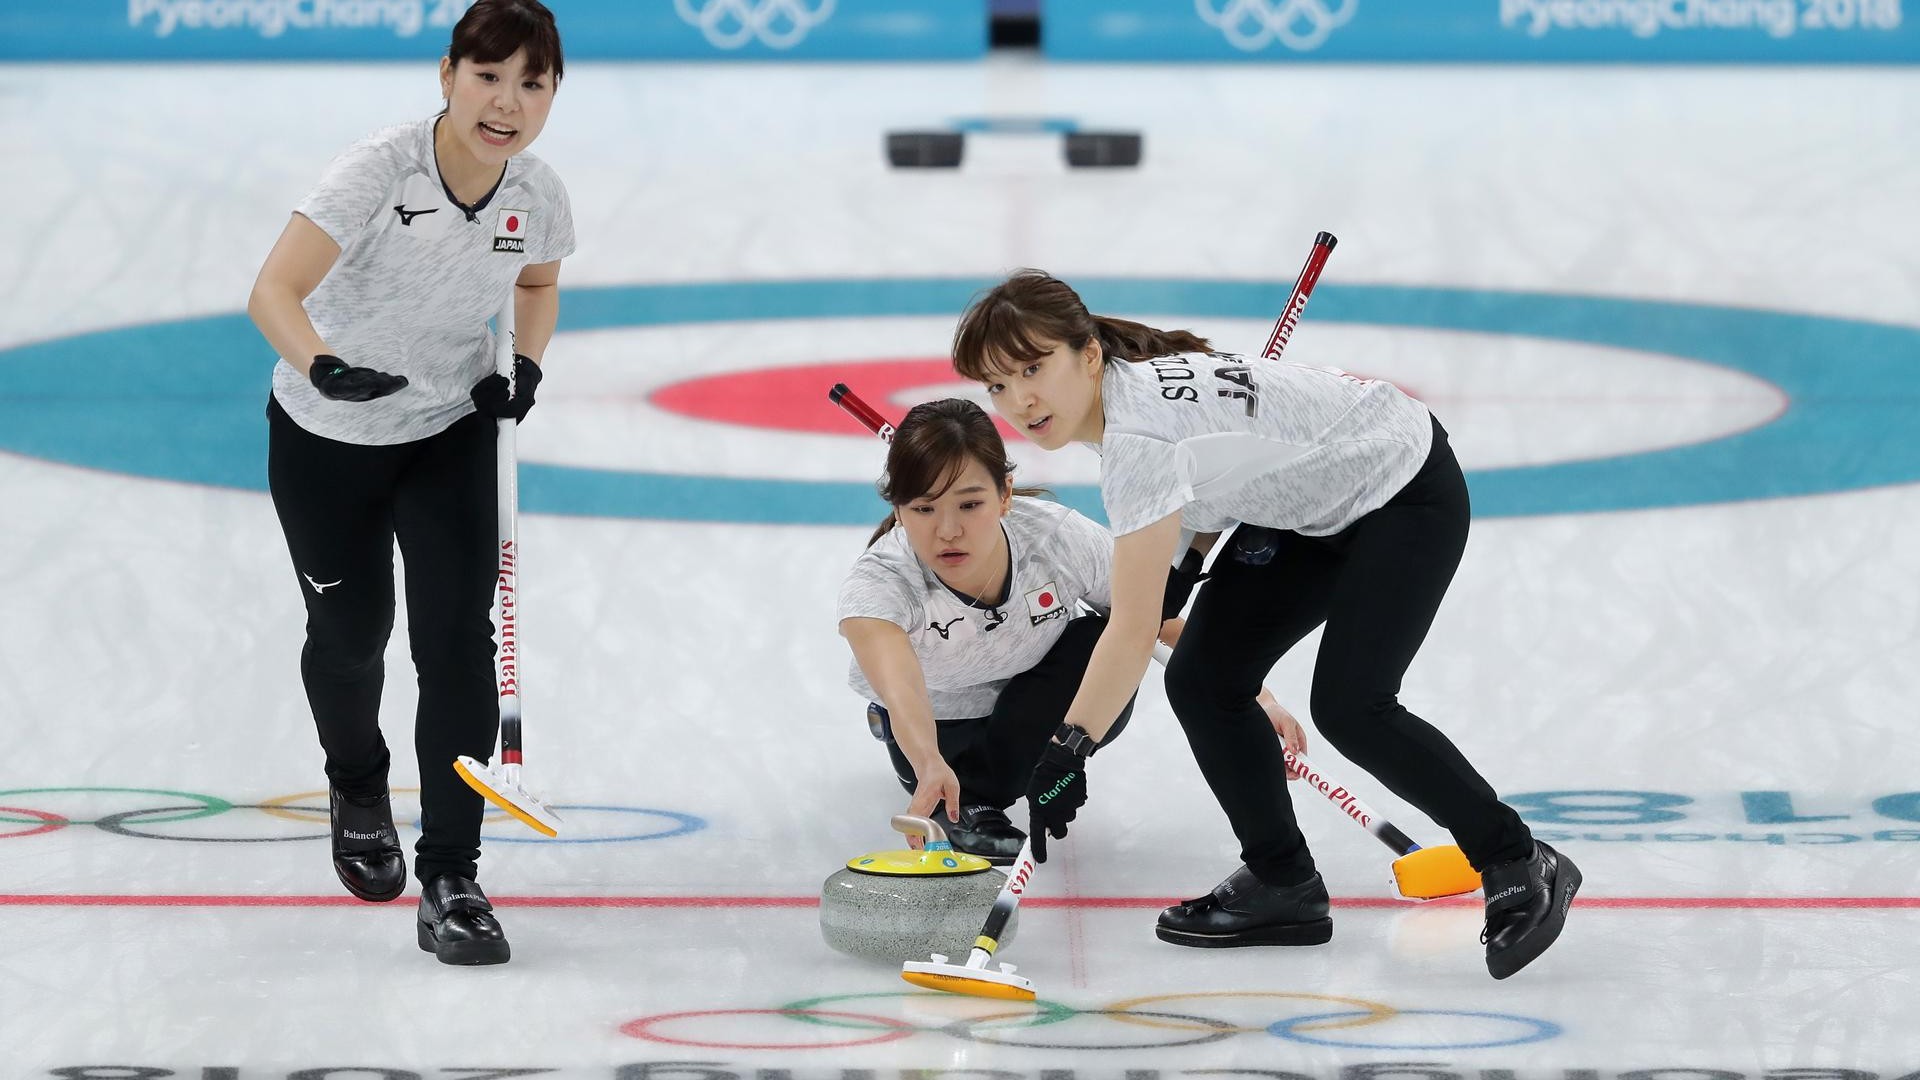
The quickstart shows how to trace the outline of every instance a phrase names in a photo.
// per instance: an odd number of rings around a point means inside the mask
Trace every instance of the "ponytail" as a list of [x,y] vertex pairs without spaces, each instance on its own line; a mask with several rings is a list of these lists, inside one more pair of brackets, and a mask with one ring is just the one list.
[[1213,351],[1210,342],[1186,330],[1164,331],[1136,322],[1107,316],[1092,316],[1097,335],[1107,356],[1135,362],[1182,353],[1207,353]]
[[1185,330],[1164,331],[1128,320],[1090,314],[1080,296],[1064,282],[1040,270],[1024,269],[979,297],[969,306],[957,325],[952,348],[953,368],[959,376],[982,383],[1046,355],[1054,342],[1077,351],[1097,337],[1107,357],[1118,360],[1138,361],[1180,353],[1213,351],[1209,341]]

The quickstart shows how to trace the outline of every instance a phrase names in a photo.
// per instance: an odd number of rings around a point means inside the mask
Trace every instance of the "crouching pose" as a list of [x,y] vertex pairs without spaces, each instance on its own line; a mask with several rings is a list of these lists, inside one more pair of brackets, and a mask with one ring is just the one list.
[[[1003,440],[985,411],[969,401],[954,399],[918,405],[898,424],[880,491],[894,509],[852,567],[838,598],[839,627],[855,654],[849,684],[867,699],[873,733],[884,739],[900,782],[912,795],[907,812],[922,816],[944,813],[955,848],[1004,864],[1016,857],[1026,836],[1005,813],[1024,793],[1033,805],[1055,787],[1063,771],[1077,771],[1084,786],[1084,758],[1119,735],[1132,712],[1132,683],[1101,719],[1099,739],[1065,731],[1070,746],[1054,741],[1106,623],[1114,542],[1106,530],[1073,510],[1015,489]],[[1194,580],[1175,578],[1164,600],[1171,616],[1183,605]],[[1036,855],[1045,859],[1045,835],[1035,833]],[[1177,620],[1165,626],[1169,642],[1179,633]]]
[[[1535,838],[1447,737],[1399,703],[1401,681],[1431,625],[1465,548],[1469,521],[1468,491],[1444,430],[1426,408],[1388,383],[1305,366],[1216,353],[1198,337],[1090,314],[1070,286],[1038,271],[1022,271],[981,297],[961,318],[953,351],[956,372],[985,384],[996,411],[1046,450],[1087,442],[1102,454],[1101,492],[1116,541],[1109,626],[1089,658],[1064,720],[1096,743],[1108,736],[1118,706],[1139,682],[1161,623],[1162,586],[1185,527],[1204,534],[1237,522],[1274,531],[1274,549],[1262,559],[1220,557],[1197,596],[1166,675],[1167,693],[1203,774],[1236,832],[1244,864],[1208,895],[1164,910],[1156,931],[1163,940],[1193,946],[1315,945],[1331,938],[1328,895],[1293,815],[1283,757],[1255,697],[1275,661],[1316,627],[1324,626],[1312,680],[1312,715],[1331,744],[1446,829],[1484,878],[1486,964],[1496,979],[1512,975],[1555,941],[1581,877],[1573,862]],[[1038,811],[1042,823],[1064,825],[1086,794],[1071,787]]]

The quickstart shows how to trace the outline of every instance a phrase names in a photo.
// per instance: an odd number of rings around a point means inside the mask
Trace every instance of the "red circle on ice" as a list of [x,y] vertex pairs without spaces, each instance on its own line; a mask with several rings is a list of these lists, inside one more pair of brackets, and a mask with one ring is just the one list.
[[[963,382],[945,357],[839,361],[732,372],[689,379],[658,388],[647,396],[652,405],[690,418],[777,431],[873,438],[860,423],[827,399],[828,390],[837,382],[845,382],[853,392],[896,424],[906,411],[891,399],[908,391]],[[995,421],[1004,438],[1017,433],[996,417]]]
[[511,215],[507,218],[506,225],[507,231],[512,232],[518,232],[520,225],[520,220],[517,216]]

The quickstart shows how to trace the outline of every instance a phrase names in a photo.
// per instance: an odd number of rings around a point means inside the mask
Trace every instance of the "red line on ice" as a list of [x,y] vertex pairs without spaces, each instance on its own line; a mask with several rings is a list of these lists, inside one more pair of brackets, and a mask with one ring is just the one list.
[[[332,907],[378,907],[344,895],[166,894],[15,894],[0,894],[0,907],[260,907],[283,908]],[[1575,905],[1590,909],[1667,910],[1725,909],[1756,910],[1920,909],[1920,897],[1902,896],[1874,897],[1688,897],[1580,897]],[[818,905],[817,896],[580,895],[498,896],[491,898],[504,907],[725,909],[736,908],[810,908]],[[1176,897],[1083,896],[1079,897],[1033,897],[1023,900],[1023,907],[1090,909],[1151,909],[1177,903]],[[1349,909],[1394,909],[1412,907],[1410,902],[1384,897],[1334,897],[1334,906]],[[1478,897],[1457,897],[1429,903],[1450,906],[1479,906]]]

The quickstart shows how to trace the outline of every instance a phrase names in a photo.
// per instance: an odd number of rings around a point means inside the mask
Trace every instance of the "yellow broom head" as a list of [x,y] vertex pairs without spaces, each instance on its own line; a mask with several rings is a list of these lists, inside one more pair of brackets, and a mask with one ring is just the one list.
[[560,816],[536,797],[522,789],[516,777],[502,769],[489,766],[463,754],[454,762],[454,771],[471,787],[488,801],[517,820],[547,837],[556,837],[561,823]]
[[1417,850],[1396,859],[1392,865],[1396,889],[1404,899],[1427,900],[1476,892],[1482,887],[1480,877],[1457,846],[1444,845]]

